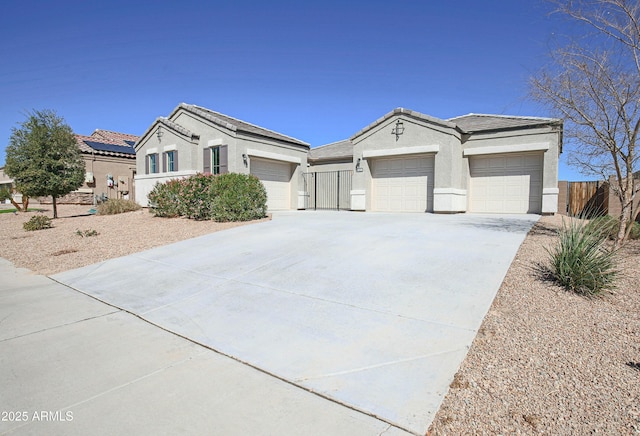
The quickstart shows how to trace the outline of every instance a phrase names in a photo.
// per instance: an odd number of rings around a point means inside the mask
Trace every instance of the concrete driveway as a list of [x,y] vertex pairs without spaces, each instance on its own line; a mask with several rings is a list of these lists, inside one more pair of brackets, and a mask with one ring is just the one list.
[[323,397],[416,434],[425,434],[488,309],[521,242],[538,216],[395,214],[316,212],[276,213],[272,221],[240,227],[58,274],[54,279],[230,357]]

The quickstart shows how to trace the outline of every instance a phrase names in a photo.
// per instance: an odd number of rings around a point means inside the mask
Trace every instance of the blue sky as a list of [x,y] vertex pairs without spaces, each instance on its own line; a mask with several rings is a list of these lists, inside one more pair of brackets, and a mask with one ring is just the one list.
[[[550,5],[539,0],[377,1],[311,0],[235,1],[43,1],[26,0],[4,4],[0,24],[0,167],[11,131],[32,109],[54,109],[77,133],[89,135],[97,128],[141,135],[158,116],[166,116],[181,102],[197,104],[303,140],[315,146],[344,139],[399,106],[444,119],[469,113],[549,116],[549,112],[527,98],[527,80],[545,61],[552,35],[564,30],[562,20],[548,15]],[[586,179],[560,160],[560,179],[577,180]]]

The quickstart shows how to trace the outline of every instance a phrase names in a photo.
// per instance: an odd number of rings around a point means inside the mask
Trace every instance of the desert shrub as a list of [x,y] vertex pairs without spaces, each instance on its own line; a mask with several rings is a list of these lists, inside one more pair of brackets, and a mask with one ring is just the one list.
[[42,215],[35,215],[28,220],[30,221],[25,222],[23,225],[24,230],[29,231],[34,231],[39,230],[48,229],[53,227],[51,220],[48,216]]
[[165,183],[157,183],[149,194],[148,196],[150,208],[156,216],[163,217],[175,217],[180,216],[180,208],[182,184],[180,180],[171,180]]
[[97,211],[99,215],[111,215],[129,212],[134,211],[141,209],[141,206],[136,203],[135,201],[122,199],[109,199],[102,203],[97,206]]
[[570,224],[563,223],[563,227],[560,232],[560,239],[556,247],[548,250],[550,257],[552,275],[557,282],[566,289],[580,294],[590,296],[598,294],[604,290],[613,288],[618,271],[617,266],[616,252],[606,247],[605,243],[608,236],[608,229],[607,225],[584,224],[574,219]]
[[98,236],[99,234],[96,230],[92,229],[89,229],[82,231],[78,229],[75,232],[77,236],[84,237]]
[[213,186],[217,177],[210,174],[197,174],[181,181],[180,215],[191,219],[200,220],[207,220],[211,219],[211,207],[213,196]]
[[[614,240],[617,236],[618,231],[620,226],[620,221],[619,219],[609,215],[604,216],[593,219],[589,222],[588,226],[595,226],[602,229],[605,233],[608,238]],[[632,228],[629,235],[629,239],[640,239],[640,223],[636,222],[632,222]]]
[[211,219],[222,222],[229,221],[245,221],[262,218],[266,215],[266,204],[267,198],[266,191],[263,185],[257,177],[250,175],[231,173],[216,176],[213,186],[213,192],[211,210]]
[[266,192],[261,182],[254,176],[232,173],[220,175],[210,175],[198,174],[185,179],[169,181],[163,184],[157,184],[148,196],[150,205],[154,214],[160,217],[170,217],[183,216],[191,219],[202,220],[231,221],[245,221],[264,217],[266,213]]

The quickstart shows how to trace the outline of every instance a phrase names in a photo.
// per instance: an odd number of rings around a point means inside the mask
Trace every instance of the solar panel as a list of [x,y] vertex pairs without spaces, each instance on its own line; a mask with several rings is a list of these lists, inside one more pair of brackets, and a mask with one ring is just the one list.
[[133,147],[135,145],[135,141],[124,140],[124,142]]
[[116,144],[109,144],[100,142],[90,141],[84,141],[86,144],[95,150],[99,151],[114,152],[128,154],[135,154],[135,150],[133,147],[114,145]]

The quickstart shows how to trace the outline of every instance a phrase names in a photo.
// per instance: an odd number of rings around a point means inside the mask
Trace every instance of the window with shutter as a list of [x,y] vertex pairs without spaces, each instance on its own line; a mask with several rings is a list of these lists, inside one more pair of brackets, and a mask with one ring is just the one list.
[[223,145],[204,149],[203,161],[204,163],[204,172],[214,174],[223,174],[228,172],[227,155],[227,145]]

